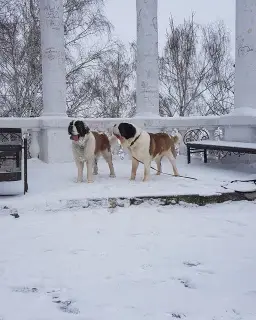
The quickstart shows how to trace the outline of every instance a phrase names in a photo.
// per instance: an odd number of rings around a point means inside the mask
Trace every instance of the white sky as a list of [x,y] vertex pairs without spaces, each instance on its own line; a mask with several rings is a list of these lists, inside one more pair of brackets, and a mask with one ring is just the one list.
[[[195,21],[204,24],[215,21],[219,19],[223,20],[231,34],[232,53],[234,53],[235,29],[235,0],[158,0],[158,13],[159,35],[159,48],[161,53],[165,40],[165,33],[168,26],[168,19],[172,13],[176,23],[182,23],[184,19],[190,17],[192,12],[195,12]],[[136,0],[106,0],[106,15],[115,27],[114,34],[126,44],[127,44],[131,41],[136,39]]]

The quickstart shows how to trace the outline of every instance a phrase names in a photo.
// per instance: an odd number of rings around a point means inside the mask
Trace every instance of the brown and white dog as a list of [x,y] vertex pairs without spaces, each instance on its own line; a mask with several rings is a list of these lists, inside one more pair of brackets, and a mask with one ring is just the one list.
[[161,171],[161,161],[164,156],[166,156],[170,162],[173,168],[173,172],[175,176],[179,176],[176,164],[176,154],[175,145],[181,143],[181,138],[180,133],[174,136],[170,136],[166,133],[149,133],[139,128],[132,124],[128,123],[121,123],[118,125],[114,125],[113,129],[113,133],[120,141],[123,147],[127,148],[131,154],[132,158],[132,167],[130,180],[134,180],[136,176],[138,166],[140,160],[144,165],[144,176],[143,181],[147,181],[150,177],[150,173],[151,161],[155,160],[157,167],[157,175],[160,175]]
[[[69,123],[68,132],[72,141],[72,149],[74,158],[78,171],[77,182],[82,182],[83,176],[84,163],[86,162],[87,168],[87,182],[89,183],[93,182],[93,174],[96,175],[98,174],[98,158],[102,155],[108,164],[110,172],[110,177],[115,177],[115,173],[112,160],[111,146],[111,142],[106,134],[92,131],[87,127],[83,121],[79,120],[74,120]],[[115,143],[117,141],[112,141]]]

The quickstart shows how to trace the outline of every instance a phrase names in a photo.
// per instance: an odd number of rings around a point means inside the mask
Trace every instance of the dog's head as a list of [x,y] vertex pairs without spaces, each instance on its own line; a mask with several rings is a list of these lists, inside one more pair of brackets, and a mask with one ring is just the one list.
[[135,126],[129,123],[128,123],[123,122],[118,125],[116,123],[113,128],[113,133],[121,142],[125,139],[128,140],[135,137],[137,131]]
[[77,140],[78,142],[79,138],[83,137],[90,132],[89,128],[87,127],[83,121],[79,120],[75,120],[71,121],[68,128],[68,132],[70,136],[70,139],[76,142]]

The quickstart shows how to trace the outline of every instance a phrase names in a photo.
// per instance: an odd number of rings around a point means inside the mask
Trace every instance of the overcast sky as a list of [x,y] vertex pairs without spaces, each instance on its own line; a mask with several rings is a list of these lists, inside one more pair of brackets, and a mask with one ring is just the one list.
[[[235,29],[235,0],[158,0],[158,13],[159,35],[159,49],[162,50],[165,40],[165,32],[168,26],[168,21],[170,14],[172,14],[176,23],[182,23],[184,19],[190,17],[192,12],[195,12],[195,21],[199,23],[206,23],[213,22],[219,19],[223,19],[231,34],[232,50],[234,53]],[[115,27],[114,34],[120,38],[123,42],[127,44],[131,41],[136,39],[136,0],[106,0],[106,15]]]

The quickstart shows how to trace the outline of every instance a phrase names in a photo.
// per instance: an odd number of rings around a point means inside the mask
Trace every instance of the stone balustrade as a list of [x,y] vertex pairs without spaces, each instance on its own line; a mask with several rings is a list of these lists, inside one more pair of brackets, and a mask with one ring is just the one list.
[[[38,118],[0,118],[0,127],[9,127],[21,128],[28,133],[29,143],[29,156],[32,158],[39,158],[48,163],[72,161],[71,145],[67,130],[69,122],[73,119],[66,117],[40,117]],[[91,129],[110,133],[114,124],[122,122],[130,122],[151,132],[157,132],[164,131],[170,133],[177,129],[183,136],[187,130],[194,128],[205,128],[208,132],[211,139],[216,139],[217,136],[225,139],[225,130],[232,125],[232,127],[236,127],[236,120],[231,116],[222,117],[216,116],[198,117],[168,118],[138,118],[126,119],[106,118],[96,119],[92,118],[84,120]],[[244,122],[245,127],[250,126],[256,132],[256,122],[255,118],[251,118]],[[241,126],[241,121],[238,125]]]

